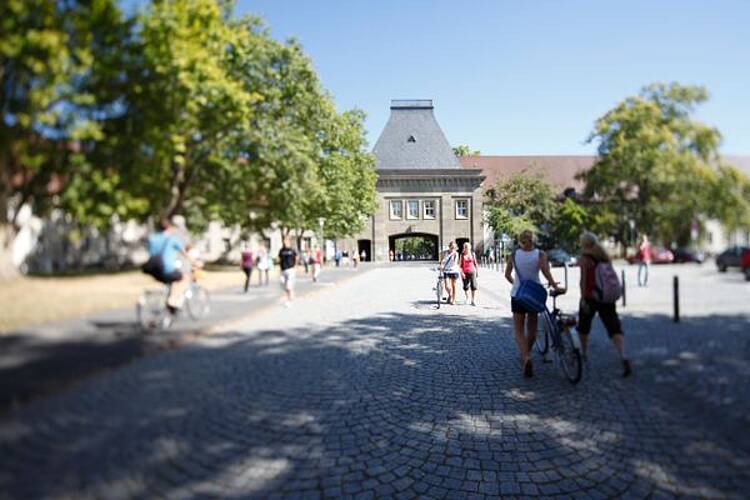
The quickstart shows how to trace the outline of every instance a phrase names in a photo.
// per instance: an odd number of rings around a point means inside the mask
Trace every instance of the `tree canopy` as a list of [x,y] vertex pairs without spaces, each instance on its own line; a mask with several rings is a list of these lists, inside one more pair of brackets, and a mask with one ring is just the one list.
[[479,155],[482,153],[478,150],[472,150],[466,143],[461,145],[455,146],[452,148],[454,153],[457,157]]
[[558,196],[554,186],[548,183],[541,172],[535,172],[532,164],[528,169],[512,175],[506,179],[500,179],[495,186],[487,190],[487,205],[488,223],[496,233],[515,238],[524,230],[531,230],[538,234],[541,245],[547,247],[561,247],[569,251],[577,250],[578,238],[591,219],[587,209],[570,197]]
[[317,227],[319,218],[326,219],[326,234],[342,237],[356,232],[375,207],[375,166],[364,139],[364,114],[358,110],[338,111],[297,41],[276,42],[257,16],[234,17],[232,2],[216,0],[154,1],[128,19],[113,0],[58,2],[54,0],[10,0],[0,5],[0,108],[3,118],[0,122],[0,224],[4,235],[11,235],[17,207],[28,203],[40,216],[53,207],[66,212],[79,223],[105,227],[117,218],[144,220],[158,216],[185,215],[190,228],[200,229],[213,220],[257,230],[275,223],[286,229]]
[[[651,234],[665,243],[687,244],[690,239],[690,229],[693,224],[701,224],[710,216],[735,225],[750,224],[749,220],[736,220],[735,214],[747,213],[748,198],[742,199],[742,192],[747,192],[747,179],[737,169],[723,165],[718,150],[722,137],[717,129],[699,122],[691,116],[696,107],[709,99],[705,88],[672,83],[651,85],[643,88],[639,95],[627,98],[598,120],[588,141],[597,144],[598,158],[593,167],[580,176],[585,183],[584,195],[592,205],[603,230],[627,243],[630,238],[630,220],[634,223],[636,231]],[[734,180],[740,183],[733,193],[728,189]]]

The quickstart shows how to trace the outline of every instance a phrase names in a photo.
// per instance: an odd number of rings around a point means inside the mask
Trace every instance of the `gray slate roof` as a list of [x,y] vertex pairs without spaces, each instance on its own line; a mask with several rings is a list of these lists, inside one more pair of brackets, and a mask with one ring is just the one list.
[[435,118],[431,101],[392,101],[390,118],[373,148],[377,169],[461,169],[460,164]]

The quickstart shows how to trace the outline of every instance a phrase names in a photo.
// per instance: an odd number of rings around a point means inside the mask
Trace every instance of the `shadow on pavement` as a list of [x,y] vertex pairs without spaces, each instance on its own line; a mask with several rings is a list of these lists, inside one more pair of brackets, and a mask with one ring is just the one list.
[[[721,362],[722,369],[737,361],[732,375],[747,383],[746,351],[726,352],[740,342],[747,350],[749,329],[736,333],[714,328],[711,338],[718,343],[705,352],[705,327],[739,321],[730,317],[696,320],[673,331],[659,331],[663,317],[627,319],[626,332],[637,374],[632,379],[620,380],[614,352],[599,328],[592,336],[592,369],[579,386],[570,386],[554,364],[535,363],[535,378],[523,379],[508,319],[489,320],[448,314],[385,314],[341,323],[324,329],[269,330],[251,334],[228,332],[202,344],[150,357],[127,369],[88,382],[72,393],[46,399],[13,414],[0,425],[0,475],[0,489],[15,497],[100,495],[151,496],[177,495],[266,498],[278,492],[296,496],[368,494],[378,497],[404,491],[438,497],[460,491],[491,495],[542,495],[590,493],[595,496],[646,496],[657,493],[730,497],[750,488],[748,446],[723,431],[740,427],[733,413],[718,412],[706,421],[697,409],[709,404],[718,379],[705,378],[706,393],[687,390],[667,397],[675,383],[660,388],[656,376],[676,375],[676,386],[692,384],[702,375],[693,373],[693,358],[679,355],[683,351]],[[678,365],[664,364],[677,356]]]

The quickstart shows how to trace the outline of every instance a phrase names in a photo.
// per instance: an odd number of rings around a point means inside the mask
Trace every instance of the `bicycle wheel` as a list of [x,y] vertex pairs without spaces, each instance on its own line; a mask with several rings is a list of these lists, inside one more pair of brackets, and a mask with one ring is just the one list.
[[210,313],[210,302],[208,292],[201,286],[197,284],[192,284],[185,293],[185,300],[188,313],[193,320],[197,320],[205,318]]
[[580,350],[576,347],[569,329],[564,329],[560,331],[559,344],[556,350],[561,367],[566,377],[571,383],[575,384],[580,381],[582,374],[582,362]]
[[549,341],[553,326],[552,319],[548,312],[539,313],[537,335],[535,343],[535,347],[538,353],[545,356],[549,350]]
[[166,301],[167,295],[165,291],[146,290],[139,298],[136,304],[136,312],[138,324],[143,331],[148,332],[156,331],[162,328],[165,323],[164,319],[168,313],[166,310]]
[[442,280],[438,279],[437,284],[435,288],[436,292],[436,303],[437,309],[440,309],[441,305],[442,297]]

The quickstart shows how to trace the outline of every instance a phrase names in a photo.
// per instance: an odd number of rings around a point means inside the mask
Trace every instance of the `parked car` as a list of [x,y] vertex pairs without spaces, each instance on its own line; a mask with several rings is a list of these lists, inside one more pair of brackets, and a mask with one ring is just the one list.
[[695,250],[691,250],[686,248],[679,248],[673,252],[674,256],[674,263],[695,263],[702,264],[705,260],[706,257],[704,252]]
[[[652,259],[651,260],[652,264],[665,264],[672,263],[675,259],[674,254],[669,250],[663,247],[657,247],[655,246],[651,248]],[[631,256],[626,259],[630,264],[640,263],[641,259],[640,253],[636,255]]]
[[732,267],[741,267],[741,259],[744,251],[750,247],[737,246],[733,246],[726,249],[716,257],[716,262],[719,272],[726,272],[727,268]]
[[746,281],[750,281],[750,248],[745,248],[742,254],[740,262],[741,268],[745,276]]
[[570,255],[564,250],[559,248],[555,248],[548,251],[546,253],[551,266],[554,267],[561,267],[566,264],[569,266],[573,266],[577,265],[577,258]]

